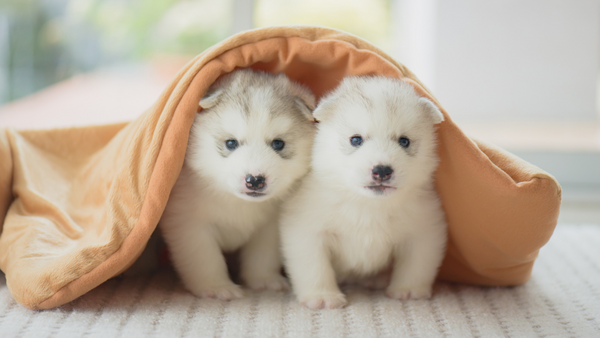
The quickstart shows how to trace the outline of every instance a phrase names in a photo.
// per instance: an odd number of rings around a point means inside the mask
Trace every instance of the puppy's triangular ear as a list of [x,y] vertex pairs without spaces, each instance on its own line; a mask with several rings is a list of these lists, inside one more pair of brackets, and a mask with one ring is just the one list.
[[438,124],[444,121],[444,117],[442,113],[436,105],[430,100],[426,98],[422,97],[419,100],[419,102],[422,106],[427,114],[434,124]]
[[321,121],[334,110],[335,106],[335,98],[330,95],[329,96],[323,97],[316,108],[313,113],[314,118],[318,121]]
[[313,115],[313,111],[316,106],[316,100],[314,96],[311,91],[304,87],[296,84],[292,84],[291,89],[292,95],[294,95],[294,100],[297,105],[304,116],[311,121],[314,121]]
[[221,97],[223,92],[223,88],[209,88],[209,90],[205,93],[204,97],[200,100],[199,105],[201,108],[205,110],[214,107],[219,101]]
[[314,98],[312,104],[312,106],[310,102],[308,103],[297,96],[294,100],[297,105],[302,113],[304,117],[305,117],[311,121],[314,121],[313,112],[315,106],[314,105]]

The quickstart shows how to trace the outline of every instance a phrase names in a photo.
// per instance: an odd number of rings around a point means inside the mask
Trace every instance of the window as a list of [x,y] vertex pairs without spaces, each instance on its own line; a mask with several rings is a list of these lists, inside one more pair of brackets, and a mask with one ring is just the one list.
[[[565,203],[583,201],[600,211],[600,120],[598,112],[598,83],[600,52],[600,1],[492,0],[487,1],[467,0],[233,0],[64,0],[50,1],[28,0],[5,0],[0,7],[0,104],[13,101],[80,73],[97,73],[97,69],[111,69],[121,76],[105,77],[106,83],[117,83],[111,91],[105,90],[103,94],[130,104],[129,111],[140,112],[152,102],[173,75],[191,58],[206,48],[241,30],[274,25],[308,24],[334,27],[365,38],[410,68],[434,94],[452,117],[468,135],[495,143],[538,165],[557,177],[564,189]],[[104,112],[111,111],[110,102],[100,102],[95,109]],[[0,107],[0,115],[8,116],[7,108]],[[149,68],[162,76],[149,77]],[[58,114],[65,109],[62,105],[51,114]],[[122,93],[136,90],[137,96]]]

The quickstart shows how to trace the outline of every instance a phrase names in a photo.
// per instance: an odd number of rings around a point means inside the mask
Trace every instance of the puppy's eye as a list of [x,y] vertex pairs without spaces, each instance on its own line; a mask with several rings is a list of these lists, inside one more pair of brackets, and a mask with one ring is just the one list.
[[279,139],[276,139],[272,141],[272,145],[271,145],[274,150],[279,151],[283,149],[285,145],[285,143],[284,141]]
[[361,146],[363,142],[363,140],[361,136],[354,136],[350,138],[350,142],[352,146],[357,147]]
[[398,142],[399,142],[400,146],[402,146],[404,148],[408,148],[410,144],[410,140],[409,139],[405,137],[401,137]]
[[237,140],[233,139],[230,139],[225,141],[225,144],[228,150],[235,150],[239,145]]

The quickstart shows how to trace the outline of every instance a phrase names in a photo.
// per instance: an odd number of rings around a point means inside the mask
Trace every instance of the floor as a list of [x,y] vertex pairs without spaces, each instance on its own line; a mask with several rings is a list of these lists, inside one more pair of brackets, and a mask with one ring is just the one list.
[[534,337],[600,337],[600,225],[559,225],[552,239],[541,251],[535,266],[531,280],[522,286],[507,288],[480,287],[437,282],[432,300],[406,301],[400,302],[385,297],[383,293],[354,288],[345,290],[349,299],[349,305],[345,309],[313,311],[301,307],[289,293],[264,292],[250,293],[246,299],[229,302],[199,299],[186,292],[179,283],[175,274],[166,269],[150,275],[121,277],[110,280],[86,295],[60,308],[46,311],[30,311],[15,303],[6,288],[4,280],[0,278],[0,337],[242,337]]

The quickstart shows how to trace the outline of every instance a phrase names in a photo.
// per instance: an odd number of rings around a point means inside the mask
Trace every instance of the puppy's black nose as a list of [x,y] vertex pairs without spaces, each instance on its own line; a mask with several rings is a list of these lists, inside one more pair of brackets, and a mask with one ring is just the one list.
[[265,177],[261,175],[257,176],[255,176],[248,174],[245,178],[246,186],[248,189],[253,190],[259,190],[264,188],[266,184],[265,181]]
[[389,166],[378,165],[373,168],[372,173],[372,177],[374,181],[381,182],[386,181],[390,179],[393,172],[393,169]]

